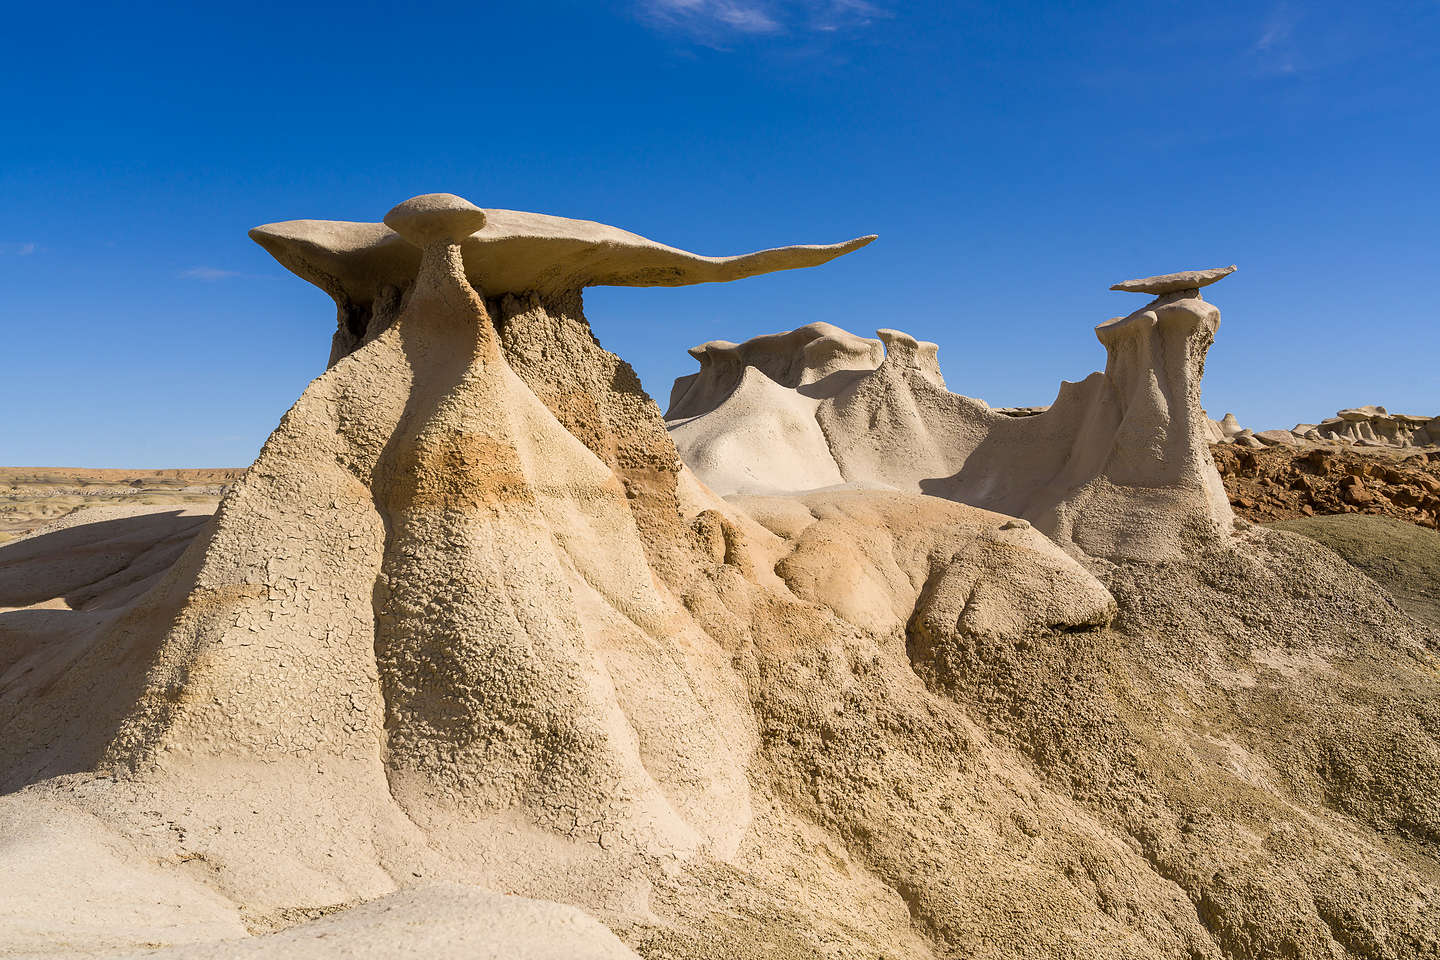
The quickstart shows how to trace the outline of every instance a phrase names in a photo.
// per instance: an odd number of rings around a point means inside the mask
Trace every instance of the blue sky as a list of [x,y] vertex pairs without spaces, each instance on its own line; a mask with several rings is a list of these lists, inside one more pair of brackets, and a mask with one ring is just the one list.
[[827,320],[864,335],[888,325],[937,342],[950,389],[1000,405],[1049,403],[1061,379],[1078,380],[1105,362],[1092,327],[1143,302],[1105,288],[1128,277],[1237,262],[1241,269],[1209,293],[1225,317],[1204,381],[1206,406],[1257,428],[1288,425],[1372,401],[1406,412],[1440,413],[1440,17],[1440,3],[889,3],[867,0],[649,0],[604,4],[532,2],[528,4],[369,4],[13,5],[8,13],[0,165],[0,464],[136,467],[244,465],[326,358],[334,317],[328,297],[283,270],[245,236],[252,225],[293,218],[378,220],[393,203],[424,191],[458,192],[478,204],[599,220],[710,255],[879,233],[877,243],[829,265],[722,286],[589,290],[586,309],[600,341],[632,362],[663,408],[673,378],[695,369],[686,347]]

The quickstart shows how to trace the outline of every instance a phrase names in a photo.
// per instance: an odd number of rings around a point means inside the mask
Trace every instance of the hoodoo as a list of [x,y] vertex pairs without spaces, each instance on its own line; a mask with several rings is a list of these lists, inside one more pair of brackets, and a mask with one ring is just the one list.
[[933,346],[888,329],[874,342],[822,323],[743,344],[707,344],[700,375],[677,389],[670,430],[626,363],[599,346],[581,309],[585,285],[700,283],[825,262],[868,241],[705,259],[600,225],[490,209],[441,193],[400,203],[380,225],[301,221],[256,229],[265,248],[336,298],[340,321],[330,366],[304,390],[209,521],[157,524],[158,550],[136,542],[147,525],[45,530],[0,550],[0,956],[431,956],[643,958],[1201,958],[1436,955],[1440,892],[1435,637],[1336,557],[1286,534],[1231,528],[1212,491],[1198,404],[1200,366],[1219,314],[1187,286],[1098,331],[1110,362],[1038,416],[1009,417],[945,390]]
[[1025,518],[1059,542],[1098,557],[1144,559],[1177,558],[1189,547],[1226,538],[1232,530],[1232,512],[1207,448],[1208,426],[1199,395],[1205,356],[1219,326],[1219,313],[1198,291],[1235,271],[1234,266],[1127,281],[1111,289],[1150,293],[1156,298],[1131,315],[1101,323],[1095,333],[1107,351],[1106,371],[1062,386],[1056,401],[1037,415],[1015,418],[947,390],[937,362],[937,347],[894,330],[878,330],[876,342],[822,323],[737,344],[716,341],[691,350],[702,370],[676,382],[666,420],[682,456],[712,488],[722,493],[798,492],[842,483],[921,492]]
[[337,303],[338,319],[331,364],[354,349],[392,318],[399,295],[415,278],[420,262],[420,247],[405,229],[427,229],[428,217],[460,202],[470,209],[459,244],[461,273],[488,297],[531,295],[547,301],[567,302],[587,286],[675,286],[736,280],[776,271],[816,266],[863,247],[875,239],[873,234],[837,244],[789,246],[729,257],[706,257],[675,248],[605,224],[526,212],[494,209],[484,211],[450,194],[430,194],[407,201],[379,223],[317,220],[288,221],[253,228],[249,235],[292,272],[324,289]]

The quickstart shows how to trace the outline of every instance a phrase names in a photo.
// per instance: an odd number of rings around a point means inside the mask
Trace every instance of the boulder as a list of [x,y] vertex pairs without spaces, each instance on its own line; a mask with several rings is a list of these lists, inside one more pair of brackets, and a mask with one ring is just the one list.
[[1282,445],[1293,446],[1298,442],[1290,431],[1274,429],[1259,432],[1253,435],[1259,440],[1268,445]]

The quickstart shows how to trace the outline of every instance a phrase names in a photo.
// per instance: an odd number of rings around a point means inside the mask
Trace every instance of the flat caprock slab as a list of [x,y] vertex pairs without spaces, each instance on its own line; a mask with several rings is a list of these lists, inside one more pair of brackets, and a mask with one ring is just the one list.
[[836,244],[787,246],[727,257],[708,257],[681,250],[605,224],[528,212],[478,208],[451,194],[434,194],[413,198],[395,209],[385,223],[303,220],[267,224],[250,230],[250,236],[288,269],[336,297],[367,304],[385,284],[402,288],[413,280],[419,267],[420,247],[398,234],[421,213],[469,208],[473,231],[459,240],[467,278],[488,296],[529,291],[554,292],[596,285],[637,286],[673,286],[737,280],[775,271],[817,266],[867,245],[875,238],[872,234]]
[[1235,271],[1237,267],[1233,264],[1227,267],[1219,267],[1202,270],[1186,271],[1169,274],[1129,280],[1111,286],[1109,290],[1143,293],[1158,296],[1190,289],[1197,289],[1217,282]]

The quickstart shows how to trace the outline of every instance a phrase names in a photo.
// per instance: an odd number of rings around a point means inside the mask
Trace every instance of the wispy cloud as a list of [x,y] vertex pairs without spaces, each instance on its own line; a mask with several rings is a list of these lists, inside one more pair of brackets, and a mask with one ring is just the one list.
[[1289,3],[1282,0],[1270,12],[1262,24],[1260,35],[1250,50],[1259,61],[1264,70],[1280,73],[1294,73],[1297,69],[1297,60],[1292,37],[1301,15]]
[[184,270],[179,274],[182,278],[193,279],[208,282],[215,282],[235,277],[242,276],[241,272],[206,266],[197,266]]
[[639,11],[643,20],[655,26],[679,30],[702,38],[732,34],[761,34],[781,32],[782,26],[771,14],[765,4],[744,0],[642,0]]
[[34,254],[38,249],[38,244],[33,242],[5,243],[0,243],[0,254],[18,256],[29,256]]
[[876,20],[890,18],[892,15],[890,11],[868,0],[828,0],[828,2],[818,2],[807,4],[810,9],[810,22],[814,29],[825,31],[832,31],[848,27],[861,27],[868,26]]
[[869,0],[638,0],[637,10],[641,20],[653,27],[679,33],[706,45],[718,47],[741,38],[835,32],[844,29],[868,26],[876,20],[891,17],[890,12]]

